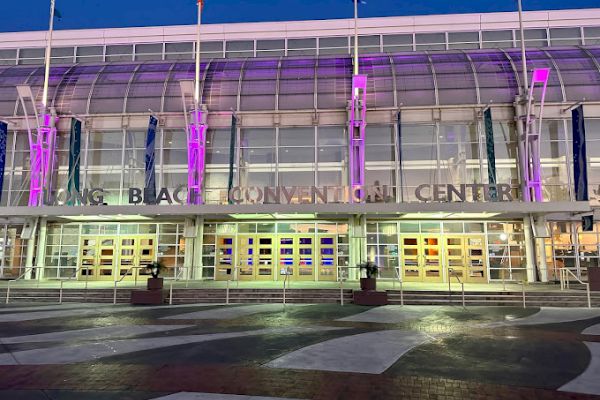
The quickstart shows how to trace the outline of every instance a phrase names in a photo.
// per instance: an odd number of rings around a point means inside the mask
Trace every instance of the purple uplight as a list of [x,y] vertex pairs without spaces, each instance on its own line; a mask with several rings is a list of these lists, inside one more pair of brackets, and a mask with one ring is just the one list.
[[28,205],[34,207],[44,205],[44,195],[45,189],[49,190],[52,186],[52,177],[55,163],[56,145],[56,133],[57,135],[56,125],[58,122],[58,118],[48,113],[41,115],[41,125],[38,129],[38,133],[36,137],[30,136],[31,168],[30,195]]
[[203,186],[205,170],[205,149],[207,125],[203,122],[204,116],[202,109],[197,109],[192,112],[192,119],[188,131],[188,204],[198,205],[203,204]]
[[[528,157],[527,161],[531,166],[530,170],[527,176],[527,182],[528,190],[533,190],[535,201],[542,203],[543,199],[540,152],[540,138],[542,123],[544,106],[550,72],[550,68],[534,69],[532,77],[529,95],[529,101],[527,126],[527,130],[535,129],[538,131],[533,133],[532,138],[534,138],[535,145],[527,137],[529,147],[526,153]],[[533,97],[537,85],[541,86],[539,124],[537,128],[531,125],[530,117],[531,113]]]

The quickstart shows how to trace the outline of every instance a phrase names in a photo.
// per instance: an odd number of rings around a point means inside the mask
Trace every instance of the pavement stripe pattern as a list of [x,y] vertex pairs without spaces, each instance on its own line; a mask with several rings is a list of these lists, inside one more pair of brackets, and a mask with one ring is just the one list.
[[347,336],[329,340],[305,347],[285,355],[266,364],[269,368],[277,368],[315,370],[377,374],[381,374],[405,354],[412,349],[435,338],[420,332],[393,330],[386,330]]
[[582,334],[587,335],[600,335],[600,324],[596,324],[585,329],[582,333]]
[[119,306],[109,305],[102,307],[88,307],[68,309],[35,311],[31,312],[11,313],[0,314],[0,322],[19,322],[46,319],[55,318],[90,316],[111,312],[143,311],[157,309],[167,309],[181,307],[212,307],[216,304],[187,304],[185,305],[169,306],[169,308],[162,306]]
[[592,357],[590,363],[584,372],[572,381],[562,386],[559,390],[562,391],[585,394],[600,395],[600,343],[596,342],[584,342],[590,351]]
[[395,324],[410,320],[418,319],[430,315],[441,308],[434,306],[412,306],[386,305],[388,306],[377,307],[361,313],[347,317],[339,319],[336,321],[353,322],[378,323],[386,323]]
[[154,399],[155,400],[300,400],[298,399],[282,398],[254,396],[237,395],[227,394],[201,393],[181,392],[167,396]]
[[73,345],[63,345],[54,347],[19,351],[0,354],[0,365],[33,365],[66,364],[91,361],[107,357],[120,355],[135,352],[187,344],[258,335],[280,335],[306,333],[345,329],[333,327],[318,327],[269,328],[257,330],[237,332],[197,335],[193,335],[115,340],[96,342],[89,342]]
[[117,325],[103,327],[64,331],[39,334],[0,338],[0,343],[4,344],[27,343],[49,342],[54,341],[81,340],[97,340],[139,335],[144,334],[168,331],[186,328],[193,325],[142,325],[132,326]]
[[[269,312],[276,312],[284,310],[283,304],[260,304],[254,305],[238,306],[205,310],[182,314],[165,317],[162,319],[173,319],[188,320],[199,319],[204,320],[208,319],[221,320],[226,320],[253,315],[254,314]],[[285,308],[303,306],[301,305],[296,305],[292,306],[288,305]]]
[[508,320],[497,323],[487,324],[489,326],[498,326],[505,325],[516,326],[537,325],[570,322],[600,317],[600,309],[574,308],[562,308],[542,307],[537,313],[523,318]]

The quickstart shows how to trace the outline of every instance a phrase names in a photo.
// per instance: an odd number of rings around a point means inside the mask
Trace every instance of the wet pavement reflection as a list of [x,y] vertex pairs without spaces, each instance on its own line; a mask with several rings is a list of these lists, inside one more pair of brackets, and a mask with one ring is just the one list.
[[309,305],[197,305],[144,307],[71,304],[65,307],[28,305],[0,308],[0,399],[139,399],[198,400],[325,399],[469,399],[600,398],[600,310],[547,308],[408,306],[367,307],[329,304]]

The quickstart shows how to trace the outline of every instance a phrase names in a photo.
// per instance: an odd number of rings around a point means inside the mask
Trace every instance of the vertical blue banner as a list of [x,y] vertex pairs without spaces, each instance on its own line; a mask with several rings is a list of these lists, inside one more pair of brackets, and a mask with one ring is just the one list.
[[[228,189],[228,194],[233,187],[234,174],[235,154],[236,145],[237,129],[237,119],[234,113],[232,117],[230,137],[229,162],[229,166]],[[229,199],[229,204],[233,204],[233,200]]]
[[145,177],[144,200],[145,204],[156,204],[156,190],[155,167],[155,146],[156,132],[158,121],[158,119],[153,116],[150,117],[146,140],[145,165]]
[[0,121],[0,201],[2,197],[3,182],[4,178],[6,156],[7,139],[8,131],[8,124],[4,122]]
[[587,160],[585,125],[585,121],[583,111],[583,106],[580,105],[572,111],[573,152],[574,174],[575,196],[577,201],[585,201],[589,200],[588,189]]
[[402,144],[403,146],[402,137],[402,119],[401,110],[397,114],[397,157],[399,168],[400,200],[402,203],[404,200],[404,184],[403,161],[403,157]]
[[69,194],[69,205],[75,205],[73,199],[77,198],[76,194],[80,192],[80,171],[81,137],[82,122],[74,118],[71,121],[69,156],[69,167],[68,184],[67,190]]
[[488,178],[490,199],[493,201],[497,201],[497,176],[495,152],[494,137],[492,113],[490,108],[487,108],[484,112],[485,135],[486,141],[486,148],[488,164]]

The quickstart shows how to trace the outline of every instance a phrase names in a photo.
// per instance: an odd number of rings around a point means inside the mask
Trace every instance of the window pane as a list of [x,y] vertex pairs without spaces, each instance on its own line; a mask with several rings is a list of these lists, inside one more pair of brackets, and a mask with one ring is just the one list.
[[315,142],[315,129],[312,127],[308,127],[304,128],[281,128],[279,131],[279,146],[314,146]]

